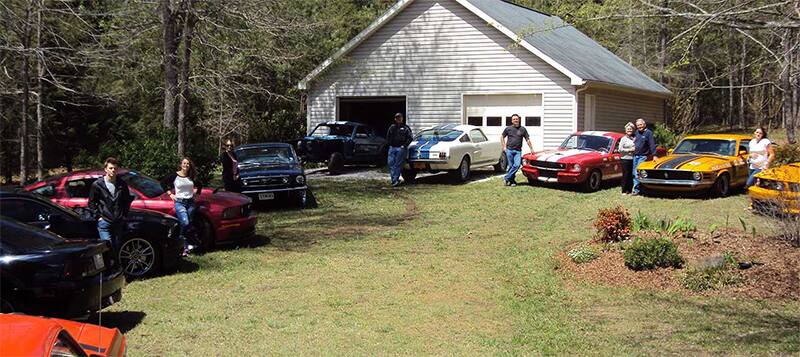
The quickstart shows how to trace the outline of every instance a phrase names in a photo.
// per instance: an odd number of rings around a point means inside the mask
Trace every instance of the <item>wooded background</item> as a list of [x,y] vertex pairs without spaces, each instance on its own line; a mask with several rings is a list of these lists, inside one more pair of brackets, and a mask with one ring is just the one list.
[[[0,137],[0,174],[7,184],[15,174],[21,182],[46,175],[50,167],[97,167],[105,156],[118,156],[124,164],[154,175],[171,169],[182,155],[190,155],[202,168],[210,170],[222,139],[230,136],[239,142],[286,141],[305,134],[304,93],[295,87],[304,76],[395,3],[388,0],[5,0],[0,3]],[[571,0],[517,0],[513,2],[561,17],[674,92],[668,111],[668,126],[682,133],[707,125],[744,129],[758,125],[786,128],[788,142],[794,143],[800,97],[800,0],[779,1]]]

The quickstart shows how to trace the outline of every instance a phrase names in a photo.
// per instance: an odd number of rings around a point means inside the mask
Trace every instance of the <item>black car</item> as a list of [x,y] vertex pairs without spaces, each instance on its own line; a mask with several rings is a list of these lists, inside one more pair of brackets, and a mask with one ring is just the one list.
[[80,240],[69,241],[49,231],[19,222],[10,218],[0,216],[0,309],[4,312],[24,312],[30,314],[81,316],[99,310],[120,300],[125,283],[125,279],[121,269],[111,265],[109,245],[103,242]]
[[[135,278],[154,274],[162,270],[175,267],[179,261],[184,246],[179,237],[179,222],[172,216],[149,210],[131,210],[128,215],[117,259],[127,277]],[[87,239],[98,240],[97,221],[87,208],[78,208],[74,211],[56,204],[36,194],[20,191],[0,191],[0,214],[37,227],[49,230],[67,239]]]
[[297,143],[298,153],[305,162],[327,162],[330,174],[337,174],[343,171],[344,165],[355,164],[367,164],[380,166],[386,163],[388,148],[386,139],[376,134],[372,127],[360,123],[347,121],[332,121],[317,125],[311,133]]
[[284,143],[259,143],[238,146],[234,149],[238,164],[239,177],[238,186],[242,193],[252,198],[255,202],[282,199],[302,207],[309,206],[313,198],[306,183],[306,177],[302,166],[292,146]]

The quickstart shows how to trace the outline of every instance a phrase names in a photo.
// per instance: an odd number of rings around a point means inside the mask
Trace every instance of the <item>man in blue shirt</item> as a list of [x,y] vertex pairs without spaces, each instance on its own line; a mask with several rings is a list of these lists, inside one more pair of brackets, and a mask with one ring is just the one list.
[[633,168],[634,174],[632,195],[638,195],[639,193],[638,166],[639,164],[652,158],[653,160],[657,159],[656,155],[656,146],[653,134],[651,130],[647,128],[647,124],[643,118],[637,118],[636,123],[637,130],[635,133],[635,149],[633,159]]

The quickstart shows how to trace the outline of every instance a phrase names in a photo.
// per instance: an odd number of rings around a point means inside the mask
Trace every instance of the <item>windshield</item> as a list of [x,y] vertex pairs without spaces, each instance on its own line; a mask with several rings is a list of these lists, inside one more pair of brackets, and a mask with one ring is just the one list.
[[453,141],[460,137],[463,132],[458,130],[448,129],[429,129],[421,131],[416,137],[415,140],[420,141],[442,141],[446,142]]
[[349,125],[331,124],[322,124],[317,126],[314,130],[310,135],[314,137],[329,136],[348,136],[352,135],[353,131],[353,126]]
[[571,135],[562,143],[561,148],[574,149],[580,149],[610,152],[613,140],[609,137],[592,135]]
[[63,242],[63,238],[51,232],[32,226],[24,224],[10,218],[2,217],[0,220],[0,235],[3,246],[7,246],[15,250],[23,250],[21,251],[44,249]]
[[678,144],[673,153],[678,154],[705,154],[731,156],[735,156],[736,142],[729,140],[699,139],[685,139]]
[[290,147],[256,147],[237,150],[236,155],[237,159],[240,164],[294,164],[297,162],[293,151]]
[[163,195],[164,191],[159,182],[153,179],[134,171],[130,171],[119,176],[131,187],[149,198],[153,198]]

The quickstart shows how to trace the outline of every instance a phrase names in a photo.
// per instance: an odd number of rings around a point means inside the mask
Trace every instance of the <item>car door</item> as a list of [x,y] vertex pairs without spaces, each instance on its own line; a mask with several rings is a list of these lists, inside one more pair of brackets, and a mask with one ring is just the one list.
[[354,146],[354,157],[355,161],[364,162],[371,162],[376,160],[376,155],[380,149],[376,140],[374,140],[374,134],[371,129],[365,126],[360,125],[355,127],[355,133],[353,138]]
[[621,156],[618,150],[618,140],[613,140],[612,138],[611,153],[603,153],[602,156],[603,165],[602,174],[603,179],[613,179],[618,178],[622,176]]
[[732,184],[736,184],[740,183],[742,184],[746,183],[749,173],[748,155],[744,154],[740,155],[739,153],[743,151],[748,154],[749,150],[749,140],[739,140],[737,151],[737,159],[732,163],[734,168],[734,174],[732,180]]
[[67,179],[63,186],[64,194],[62,198],[58,199],[57,203],[69,208],[82,207],[87,207],[88,203],[89,192],[92,184],[97,178],[87,177],[75,176]]
[[469,133],[470,139],[471,137],[473,147],[472,150],[472,162],[474,167],[479,164],[483,164],[490,160],[489,155],[491,150],[486,146],[490,144],[488,139],[483,133],[480,129],[472,129]]

